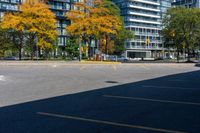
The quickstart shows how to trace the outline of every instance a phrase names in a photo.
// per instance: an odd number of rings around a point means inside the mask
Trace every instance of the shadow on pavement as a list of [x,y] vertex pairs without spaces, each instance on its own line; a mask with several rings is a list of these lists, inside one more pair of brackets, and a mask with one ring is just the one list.
[[200,132],[200,71],[194,71],[192,72],[184,73],[157,78],[143,81],[110,87],[97,90],[67,95],[41,100],[24,103],[0,108],[0,133],[132,133],[134,132],[141,133],[170,132]]

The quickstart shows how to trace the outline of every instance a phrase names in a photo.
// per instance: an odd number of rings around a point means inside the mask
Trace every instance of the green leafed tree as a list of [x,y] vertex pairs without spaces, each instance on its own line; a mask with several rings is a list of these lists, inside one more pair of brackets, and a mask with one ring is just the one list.
[[0,28],[0,58],[4,57],[5,55],[5,51],[11,49],[12,45],[13,47],[10,35],[6,30]]
[[114,38],[115,44],[115,49],[114,53],[117,55],[121,55],[125,50],[125,43],[129,40],[133,39],[134,37],[135,36],[133,31],[125,29],[122,29],[115,39]]
[[200,9],[196,8],[192,8],[176,7],[177,8],[172,8],[168,10],[166,15],[163,21],[164,27],[163,34],[165,39],[165,43],[177,48],[177,52],[181,51],[183,48],[186,49],[187,55],[188,53],[188,57],[187,59],[189,63],[190,59],[190,55],[191,51],[195,49],[199,44],[200,32]]

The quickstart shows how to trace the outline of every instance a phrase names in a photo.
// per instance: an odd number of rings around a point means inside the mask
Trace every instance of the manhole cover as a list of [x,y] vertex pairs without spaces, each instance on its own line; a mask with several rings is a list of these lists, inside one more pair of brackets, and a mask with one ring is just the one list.
[[120,83],[116,81],[104,81],[107,83],[114,83],[112,84],[116,83]]

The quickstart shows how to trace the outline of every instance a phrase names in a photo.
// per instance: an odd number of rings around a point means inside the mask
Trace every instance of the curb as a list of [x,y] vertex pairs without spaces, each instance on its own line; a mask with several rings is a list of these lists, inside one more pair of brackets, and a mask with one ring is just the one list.
[[120,64],[122,63],[120,62],[112,62],[96,61],[86,61],[82,60],[81,62],[68,62],[62,61],[58,62],[54,61],[50,62],[52,61],[43,61],[39,62],[35,61],[0,61],[0,66],[50,66],[48,65],[53,66],[51,65],[55,66],[59,66],[72,65],[81,65],[79,64],[85,65],[83,64],[88,65],[90,64],[93,65],[97,64],[102,65],[106,64],[110,65],[108,64],[112,65],[117,64],[115,65]]
[[87,61],[83,60],[79,63],[92,64],[121,64],[121,62],[113,62],[107,61],[109,62],[105,61]]

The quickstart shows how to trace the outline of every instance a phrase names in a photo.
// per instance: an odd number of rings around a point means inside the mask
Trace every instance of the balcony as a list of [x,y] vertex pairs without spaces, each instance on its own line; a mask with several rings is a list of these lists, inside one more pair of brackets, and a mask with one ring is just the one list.
[[136,5],[132,4],[129,4],[128,7],[133,8],[145,10],[150,11],[160,12],[161,10],[160,9],[150,8]]
[[160,6],[160,3],[155,2],[151,1],[139,0],[133,0],[133,1],[147,4],[155,5]]
[[150,37],[159,37],[161,36],[157,33],[150,33],[146,34],[148,33],[138,32],[134,31],[135,35],[135,36],[139,36]]
[[145,13],[140,13],[129,11],[128,14],[140,16],[146,17],[157,18],[162,18],[158,15],[154,15]]
[[137,24],[132,25],[134,24],[128,24],[127,26],[126,24],[126,29],[132,28],[136,28],[147,29],[156,30],[160,31],[161,30],[161,26],[144,26],[139,24],[135,25]]
[[140,23],[144,23],[153,24],[161,25],[161,22],[157,21],[153,21],[145,20],[144,18],[144,20],[132,18],[128,18],[128,21],[136,22]]

